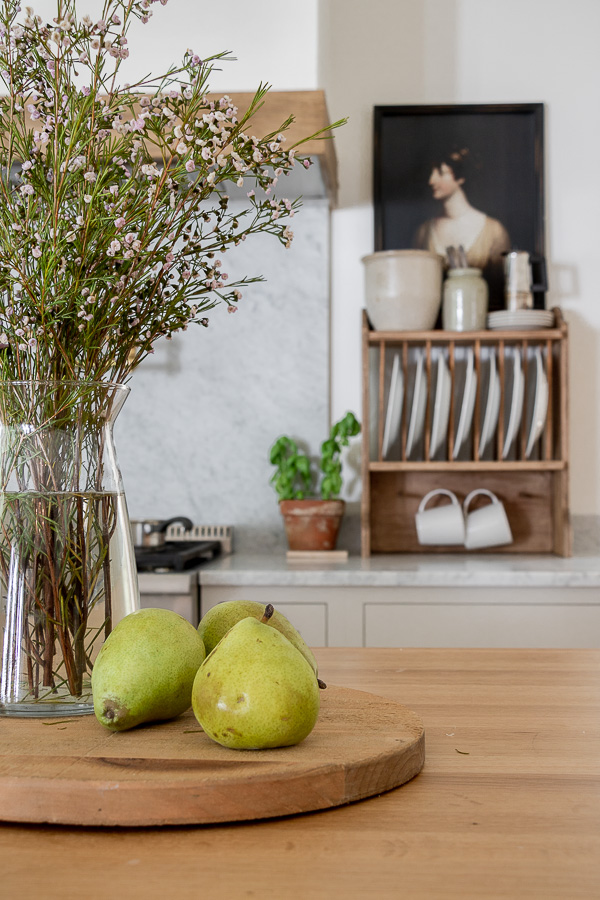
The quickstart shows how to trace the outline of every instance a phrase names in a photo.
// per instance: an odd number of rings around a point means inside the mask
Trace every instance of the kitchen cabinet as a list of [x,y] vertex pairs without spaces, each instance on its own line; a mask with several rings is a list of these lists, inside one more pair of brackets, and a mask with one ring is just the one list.
[[202,614],[217,603],[227,600],[252,600],[262,603],[271,603],[290,619],[310,646],[349,647],[570,647],[593,648],[599,646],[600,624],[600,596],[597,587],[529,587],[399,586],[395,587],[285,586],[202,586],[201,591]]
[[328,624],[330,616],[328,598],[317,590],[300,596],[293,592],[272,589],[244,588],[231,588],[219,591],[204,589],[202,595],[202,616],[215,605],[226,600],[253,600],[260,603],[271,603],[288,618],[302,635],[307,644],[311,646],[329,646],[329,631]]
[[199,622],[200,611],[199,606],[199,597],[197,569],[181,572],[157,573],[138,573],[138,577],[140,593],[140,604],[142,608],[158,608],[169,609],[184,617],[196,627]]
[[176,573],[139,573],[142,605],[175,608],[187,617],[184,604],[196,614],[189,619],[197,622],[199,599],[202,614],[220,601],[245,600],[272,604],[288,616],[311,646],[339,646],[536,647],[600,647],[600,555],[596,547],[598,528],[576,518],[576,555],[566,558],[553,555],[377,554],[368,558],[352,555],[343,563],[300,563],[287,561],[284,553],[223,555],[193,571]]

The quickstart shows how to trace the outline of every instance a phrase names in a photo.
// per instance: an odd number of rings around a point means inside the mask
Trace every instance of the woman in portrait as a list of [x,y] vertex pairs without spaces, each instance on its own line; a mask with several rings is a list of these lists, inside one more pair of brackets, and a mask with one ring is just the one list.
[[440,254],[447,260],[447,248],[463,246],[469,266],[481,269],[490,289],[490,309],[503,307],[503,281],[502,254],[510,250],[510,239],[506,228],[496,219],[477,209],[470,203],[466,193],[472,168],[469,148],[461,148],[444,154],[432,164],[429,182],[433,198],[441,204],[440,214],[424,222],[415,233],[413,244],[415,248],[431,250]]

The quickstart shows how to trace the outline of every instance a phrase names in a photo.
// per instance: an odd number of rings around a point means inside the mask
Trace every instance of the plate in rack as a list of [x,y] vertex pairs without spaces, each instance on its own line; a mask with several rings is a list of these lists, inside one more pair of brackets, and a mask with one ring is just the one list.
[[501,392],[499,375],[496,362],[495,350],[491,348],[489,368],[489,379],[486,404],[478,451],[480,457],[483,455],[495,433],[499,415]]
[[523,371],[521,365],[521,354],[519,348],[515,347],[513,359],[513,375],[509,417],[502,454],[502,458],[506,460],[518,432],[521,422],[523,408],[524,394],[524,382]]
[[453,460],[457,459],[467,437],[472,421],[475,403],[477,387],[477,374],[474,367],[474,353],[472,347],[467,347],[467,358],[465,384],[463,394],[463,399],[453,450]]
[[430,450],[430,457],[434,457],[438,451],[447,435],[451,396],[452,379],[442,351],[438,359],[436,389],[431,433]]
[[413,397],[407,441],[406,450],[406,457],[410,457],[422,435],[425,419],[427,399],[427,376],[424,367],[425,356],[422,350],[418,355],[414,386],[413,391]]
[[535,394],[526,450],[526,459],[531,456],[533,449],[543,430],[546,420],[549,396],[549,388],[543,360],[541,348],[539,346],[535,348],[536,372]]
[[395,353],[393,360],[392,371],[383,439],[382,455],[383,459],[387,459],[391,449],[399,435],[403,402],[403,392],[404,388],[402,371],[400,365],[400,353]]

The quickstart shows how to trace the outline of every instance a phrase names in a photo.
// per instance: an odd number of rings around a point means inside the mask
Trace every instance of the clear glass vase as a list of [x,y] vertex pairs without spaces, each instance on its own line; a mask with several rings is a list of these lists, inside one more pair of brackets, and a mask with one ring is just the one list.
[[139,589],[128,513],[113,440],[113,424],[130,390],[123,385],[91,382],[0,382],[0,581],[3,633],[0,681],[0,714],[47,717],[92,713],[91,670],[100,647],[118,620],[139,607]]

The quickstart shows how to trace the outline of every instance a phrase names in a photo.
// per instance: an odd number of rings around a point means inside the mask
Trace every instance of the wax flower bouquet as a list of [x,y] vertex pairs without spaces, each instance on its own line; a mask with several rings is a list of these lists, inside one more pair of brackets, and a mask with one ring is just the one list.
[[[299,203],[275,196],[276,184],[296,165],[310,165],[310,160],[295,155],[299,145],[284,147],[292,116],[277,131],[257,139],[252,133],[252,118],[269,89],[261,84],[247,110],[240,112],[227,96],[214,101],[208,94],[210,70],[228,54],[202,59],[191,49],[163,75],[120,86],[119,66],[130,53],[127,35],[133,21],[149,22],[155,0],[105,0],[100,20],[77,16],[74,0],[59,0],[52,23],[8,0],[0,5],[0,514],[0,577],[6,610],[0,690],[0,713],[38,714],[90,710],[89,675],[97,649],[117,617],[117,602],[131,608],[136,588],[135,572],[126,577],[131,543],[118,519],[125,502],[112,440],[112,423],[128,391],[124,384],[158,339],[207,321],[205,312],[222,301],[235,312],[244,285],[259,279],[252,275],[230,283],[222,261],[225,252],[255,233],[267,232],[288,247],[293,236],[288,224]],[[227,186],[247,187],[245,209],[230,210]]]

